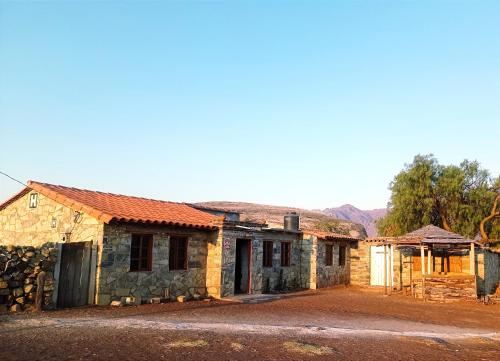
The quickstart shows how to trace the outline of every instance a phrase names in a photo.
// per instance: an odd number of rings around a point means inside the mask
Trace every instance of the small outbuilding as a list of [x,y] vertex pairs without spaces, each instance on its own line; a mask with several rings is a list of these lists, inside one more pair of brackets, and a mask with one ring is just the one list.
[[384,286],[384,292],[404,291],[416,297],[434,301],[473,300],[481,296],[487,296],[496,292],[500,279],[500,256],[496,253],[491,251],[481,243],[432,225],[429,225],[399,237],[383,237],[369,238],[361,243],[360,247],[365,249],[365,254],[370,256],[363,259],[369,272],[369,285],[374,286]]

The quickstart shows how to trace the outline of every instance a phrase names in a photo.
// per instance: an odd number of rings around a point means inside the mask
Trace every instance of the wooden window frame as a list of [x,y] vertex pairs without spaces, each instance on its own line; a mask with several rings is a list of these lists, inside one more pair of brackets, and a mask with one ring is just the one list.
[[263,267],[265,268],[269,268],[273,267],[274,247],[274,242],[272,241],[263,241]]
[[334,247],[333,244],[325,244],[325,265],[328,266],[333,266],[333,257],[334,253],[333,251]]
[[282,241],[281,244],[281,267],[289,267],[291,264],[291,242],[287,241]]
[[[132,235],[131,243],[129,271],[132,272],[152,272],[152,261],[153,239],[153,234],[138,234],[136,233]],[[148,242],[146,252],[146,254],[143,254],[143,244],[146,240]],[[133,248],[138,248],[139,253],[138,253],[137,257],[133,257]],[[138,247],[134,247],[134,243],[138,240],[140,245]],[[137,261],[137,268],[132,266],[133,261]],[[146,260],[146,267],[142,266],[144,257]]]
[[346,266],[347,262],[347,246],[345,245],[339,245],[338,260],[339,266]]
[[[187,265],[188,263],[188,257],[189,237],[187,236],[175,235],[171,235],[169,241],[169,271],[183,271],[188,269]],[[179,262],[179,241],[185,242],[184,249],[183,262]]]

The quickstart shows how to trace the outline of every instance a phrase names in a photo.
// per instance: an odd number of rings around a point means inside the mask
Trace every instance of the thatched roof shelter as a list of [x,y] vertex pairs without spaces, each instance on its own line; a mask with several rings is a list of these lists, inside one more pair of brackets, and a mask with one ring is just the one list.
[[480,245],[479,241],[469,239],[460,235],[459,234],[447,231],[439,227],[432,225],[428,225],[399,237],[375,237],[366,239],[367,242],[382,245],[394,245],[417,246],[433,244],[438,245],[451,245],[459,247],[462,246],[467,246],[473,243]]

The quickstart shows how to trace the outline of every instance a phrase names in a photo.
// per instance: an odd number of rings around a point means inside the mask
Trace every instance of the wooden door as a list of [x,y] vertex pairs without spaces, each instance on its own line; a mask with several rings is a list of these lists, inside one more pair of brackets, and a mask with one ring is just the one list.
[[88,297],[90,278],[90,270],[92,246],[92,241],[87,242],[78,242],[66,243],[62,245],[60,272],[58,290],[58,307],[65,308],[86,305],[88,301]]

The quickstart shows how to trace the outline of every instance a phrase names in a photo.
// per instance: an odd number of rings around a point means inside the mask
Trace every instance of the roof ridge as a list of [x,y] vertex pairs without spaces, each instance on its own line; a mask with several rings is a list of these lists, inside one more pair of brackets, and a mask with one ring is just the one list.
[[60,188],[70,189],[78,191],[84,191],[91,192],[108,195],[115,196],[131,198],[139,199],[157,202],[184,205],[188,205],[187,202],[176,202],[158,199],[144,197],[140,197],[131,195],[116,193],[106,192],[88,189],[84,188],[70,187],[58,184],[54,184],[36,181],[30,180],[28,182],[28,187],[31,183],[35,183],[43,186],[62,187]]

